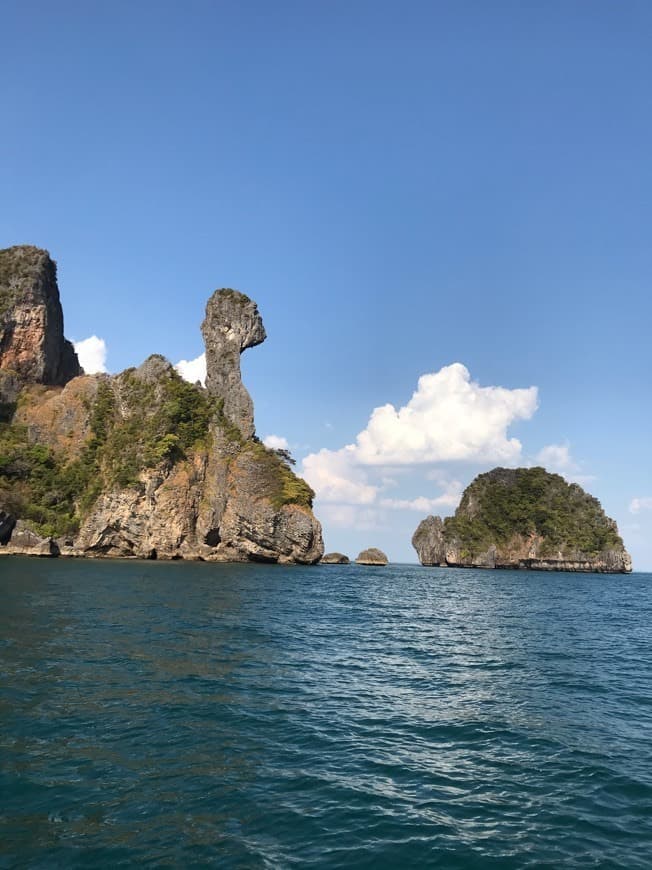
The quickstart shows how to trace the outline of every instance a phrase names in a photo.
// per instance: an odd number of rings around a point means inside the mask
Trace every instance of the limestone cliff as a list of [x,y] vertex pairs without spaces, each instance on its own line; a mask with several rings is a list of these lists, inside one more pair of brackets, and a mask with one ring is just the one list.
[[[254,302],[231,290],[216,292],[208,302],[203,328],[207,352],[207,388],[184,382],[164,357],[152,355],[139,367],[114,375],[82,375],[69,379],[70,370],[60,369],[58,378],[44,376],[39,368],[24,367],[17,383],[17,401],[10,420],[0,423],[0,552],[54,555],[315,563],[323,554],[321,528],[311,509],[313,494],[306,483],[294,475],[285,458],[255,439],[252,402],[240,379],[240,352],[265,340],[265,330]],[[8,322],[18,322],[11,304],[6,310]],[[30,359],[39,359],[36,348]]]
[[416,550],[421,564],[429,566],[439,566],[447,564],[447,556],[444,521],[439,517],[429,516],[419,524],[412,538],[412,545]]
[[206,387],[210,394],[221,399],[225,416],[236,425],[245,439],[251,438],[254,434],[253,402],[241,379],[240,356],[244,350],[262,343],[266,337],[262,320],[255,303],[242,293],[227,288],[215,292],[209,300],[206,309],[206,316],[202,324],[202,332],[205,344],[207,368]]
[[444,520],[431,516],[421,522],[411,540],[423,565],[494,568],[525,568],[533,570],[626,573],[632,571],[631,558],[625,550],[614,521],[606,516],[599,502],[576,484],[569,484],[561,476],[546,472],[543,468],[497,469],[478,476],[465,491],[455,515]]
[[5,373],[5,383],[12,374],[16,384],[35,383],[50,385],[63,385],[82,372],[72,344],[63,337],[63,317],[56,277],[56,266],[46,251],[30,246],[18,246],[0,251],[0,367]]

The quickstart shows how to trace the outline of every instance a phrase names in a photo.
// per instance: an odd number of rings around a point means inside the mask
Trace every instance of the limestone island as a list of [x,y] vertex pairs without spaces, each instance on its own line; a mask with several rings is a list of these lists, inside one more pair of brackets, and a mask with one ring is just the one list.
[[606,516],[598,500],[587,493],[577,483],[569,483],[560,475],[549,473],[542,467],[512,469],[498,468],[478,476],[466,489],[454,516],[444,519],[430,516],[421,522],[411,540],[422,565],[483,568],[507,568],[552,571],[628,573],[632,570],[631,558],[626,551],[615,522]]
[[320,560],[320,564],[350,564],[350,559],[345,555],[341,553],[337,552],[333,552],[324,555]]
[[141,365],[116,375],[84,375],[72,344],[65,339],[55,264],[46,251],[27,245],[0,250],[0,553],[17,554],[271,562],[313,564],[323,556],[322,528],[312,512],[313,490],[292,472],[287,453],[266,448],[255,435],[252,399],[241,381],[240,354],[264,341],[267,336],[256,304],[244,294],[231,289],[218,290],[209,298],[202,327],[207,363],[206,387],[185,382],[165,358],[153,354]]
[[355,560],[356,564],[370,566],[384,566],[388,564],[388,558],[379,548],[370,548],[362,551]]

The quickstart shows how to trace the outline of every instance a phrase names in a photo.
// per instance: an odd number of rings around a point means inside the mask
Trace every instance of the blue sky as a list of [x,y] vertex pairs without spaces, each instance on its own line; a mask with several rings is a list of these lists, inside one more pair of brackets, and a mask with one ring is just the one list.
[[[138,363],[152,351],[176,360],[196,358],[202,350],[199,328],[206,299],[217,286],[237,287],[257,300],[270,338],[242,358],[245,379],[255,402],[258,433],[283,437],[323,489],[315,510],[324,523],[326,546],[350,553],[377,544],[396,560],[413,561],[410,535],[425,513],[414,499],[443,500],[435,512],[451,512],[458,488],[503,459],[515,465],[541,461],[581,480],[618,522],[637,569],[652,569],[652,519],[650,291],[652,272],[652,6],[646,2],[185,2],[8,2],[3,4],[0,246],[30,242],[48,248],[58,263],[67,335],[77,341],[96,334],[106,342],[110,372]],[[374,450],[355,447],[374,410],[389,404],[406,412],[381,414],[372,426]],[[418,394],[419,415],[409,403],[421,376],[440,372]],[[362,489],[345,492],[335,478],[344,470]]]

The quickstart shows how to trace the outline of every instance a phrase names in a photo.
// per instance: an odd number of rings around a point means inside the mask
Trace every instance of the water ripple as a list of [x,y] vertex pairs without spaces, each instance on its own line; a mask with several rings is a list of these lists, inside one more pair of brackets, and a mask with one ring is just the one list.
[[570,868],[593,867],[648,868],[652,863],[652,576],[543,575],[392,566],[377,572],[350,565],[297,568],[189,564],[40,561],[0,560],[0,795],[0,867],[214,866],[233,868],[321,867]]

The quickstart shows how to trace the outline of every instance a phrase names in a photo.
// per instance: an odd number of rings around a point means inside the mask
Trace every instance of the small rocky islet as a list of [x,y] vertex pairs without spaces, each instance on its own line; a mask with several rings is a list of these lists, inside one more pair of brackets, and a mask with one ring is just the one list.
[[[240,354],[264,341],[267,336],[256,303],[235,289],[217,290],[208,301],[202,327],[207,363],[206,387],[185,382],[167,359],[154,353],[141,366],[113,375],[84,375],[72,344],[66,339],[55,264],[47,251],[28,245],[0,250],[0,554],[246,561],[310,564],[349,564],[348,556],[324,552],[321,527],[312,510],[314,492],[291,468],[286,453],[266,448],[255,435],[253,402],[241,379]],[[454,517],[423,519],[411,540],[423,565],[435,566],[627,573],[633,569],[615,522],[606,516],[599,502],[578,486],[540,468],[498,469],[479,475],[466,489]],[[387,555],[373,547],[362,551],[354,561],[359,565],[387,565]]]
[[580,486],[540,467],[527,468],[496,468],[475,478],[465,491],[454,516],[444,519],[430,515],[420,523],[411,541],[423,566],[527,569],[531,570],[609,573],[629,573],[632,569],[631,558],[625,549],[614,520],[607,517],[598,500],[584,491]]
[[345,564],[350,564],[350,558],[344,554],[337,552],[333,552],[324,555],[320,560],[320,564],[336,564],[340,565]]
[[356,564],[370,566],[384,566],[388,564],[388,558],[384,552],[377,548],[373,547],[361,551],[355,561]]

